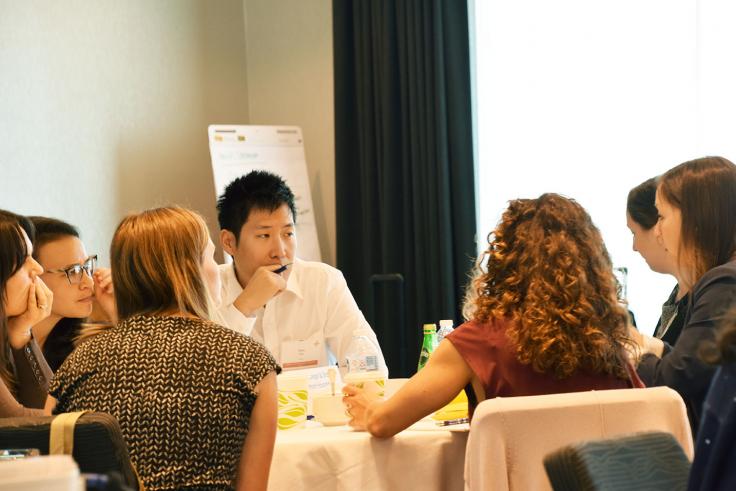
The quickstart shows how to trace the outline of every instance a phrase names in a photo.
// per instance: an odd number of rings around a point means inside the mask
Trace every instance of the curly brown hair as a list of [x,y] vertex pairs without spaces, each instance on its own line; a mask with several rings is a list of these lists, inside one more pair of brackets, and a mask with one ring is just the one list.
[[628,378],[625,362],[627,349],[635,346],[628,333],[628,315],[617,299],[617,285],[610,258],[601,236],[587,212],[576,201],[549,192],[536,199],[520,199],[511,201],[498,226],[488,237],[489,247],[479,258],[469,285],[464,306],[465,318],[485,323],[495,318],[509,318],[513,320],[506,334],[517,350],[517,359],[540,373],[553,373],[559,378],[566,378],[578,371],[612,374],[620,378]]

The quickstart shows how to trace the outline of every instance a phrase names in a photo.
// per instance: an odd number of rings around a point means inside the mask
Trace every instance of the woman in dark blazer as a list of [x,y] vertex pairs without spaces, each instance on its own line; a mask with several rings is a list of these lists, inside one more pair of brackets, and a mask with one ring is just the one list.
[[690,290],[689,306],[680,335],[672,346],[657,338],[633,333],[638,338],[642,355],[638,367],[639,375],[647,386],[667,385],[677,391],[683,398],[687,406],[693,432],[697,432],[704,400],[716,368],[699,359],[698,353],[701,343],[714,340],[717,328],[726,317],[726,313],[736,296],[736,262],[733,257],[736,250],[736,166],[723,157],[707,157],[684,163],[666,172],[661,178],[656,191],[656,205],[659,217],[656,230],[665,248],[675,261],[678,270],[677,275]]

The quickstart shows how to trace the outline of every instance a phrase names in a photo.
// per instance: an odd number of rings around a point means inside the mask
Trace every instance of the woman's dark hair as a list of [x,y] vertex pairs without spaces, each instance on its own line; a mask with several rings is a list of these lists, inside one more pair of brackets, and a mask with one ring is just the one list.
[[15,388],[15,382],[13,378],[8,351],[7,315],[5,311],[5,305],[7,298],[6,285],[8,281],[24,264],[28,255],[28,251],[23,231],[31,238],[33,234],[33,226],[29,220],[19,215],[0,209],[0,297],[0,345],[0,378],[13,393]]
[[681,214],[681,230],[677,261],[680,268],[688,272],[686,282],[691,286],[700,279],[705,272],[732,259],[736,250],[736,165],[722,157],[705,157],[681,164],[669,170],[661,177],[657,191],[660,198],[679,210]]
[[73,226],[60,220],[53,218],[38,216],[31,216],[27,218],[32,222],[35,230],[35,238],[33,239],[34,249],[34,258],[38,260],[38,254],[41,247],[51,242],[70,236],[79,238],[79,231]]
[[[61,318],[49,333],[43,346],[43,354],[50,368],[55,372],[74,348],[73,340],[80,333],[84,318]],[[44,246],[55,241],[69,237],[79,238],[79,233],[76,227],[63,221],[54,218],[39,216],[28,217],[35,227],[35,233],[33,257],[40,262],[39,254]]]
[[650,230],[655,226],[658,220],[658,212],[655,203],[657,184],[657,178],[650,178],[629,191],[627,199],[627,212],[632,219],[645,230]]

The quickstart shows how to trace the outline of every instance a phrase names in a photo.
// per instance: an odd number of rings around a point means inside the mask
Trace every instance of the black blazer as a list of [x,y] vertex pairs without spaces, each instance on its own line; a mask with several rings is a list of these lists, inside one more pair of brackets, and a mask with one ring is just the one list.
[[667,386],[677,391],[685,402],[694,436],[697,431],[704,402],[715,368],[700,359],[698,352],[702,342],[714,340],[717,329],[725,318],[728,309],[736,298],[736,260],[711,269],[703,275],[690,292],[689,305],[680,334],[674,345],[665,344],[662,359],[650,354],[643,356],[636,371],[647,386]]

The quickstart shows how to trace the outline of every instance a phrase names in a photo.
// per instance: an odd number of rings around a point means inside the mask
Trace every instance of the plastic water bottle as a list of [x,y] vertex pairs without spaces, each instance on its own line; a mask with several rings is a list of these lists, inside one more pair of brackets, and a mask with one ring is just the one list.
[[370,329],[358,329],[353,332],[353,337],[346,351],[346,364],[348,373],[359,373],[377,371],[381,370],[380,356],[377,348],[369,337],[372,332]]
[[437,339],[438,344],[449,334],[454,331],[453,324],[453,320],[443,319],[445,320],[440,320],[439,325],[439,329],[437,332]]
[[423,324],[423,336],[424,334],[418,365],[417,372],[424,368],[431,354],[437,346],[436,331],[436,323]]
[[382,362],[378,348],[371,339],[372,331],[368,329],[358,329],[353,332],[353,337],[346,351],[346,363],[348,371],[344,379],[346,383],[354,385],[364,390],[369,397],[383,398],[385,394],[387,371],[385,366]]

